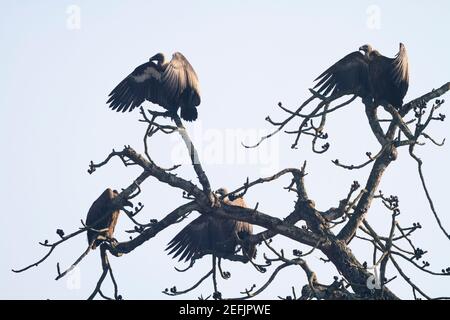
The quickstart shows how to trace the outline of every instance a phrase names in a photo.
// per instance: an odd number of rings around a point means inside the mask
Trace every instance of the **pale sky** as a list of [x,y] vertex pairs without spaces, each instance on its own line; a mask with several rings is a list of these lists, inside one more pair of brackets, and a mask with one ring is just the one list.
[[[306,182],[309,194],[321,211],[335,205],[345,197],[353,179],[364,185],[369,169],[346,171],[331,164],[332,158],[355,164],[365,161],[365,152],[377,153],[379,147],[369,128],[360,99],[328,118],[326,129],[330,136],[331,149],[323,155],[312,154],[309,139],[305,136],[298,150],[290,150],[293,138],[282,133],[255,150],[245,150],[239,145],[242,140],[251,142],[271,128],[264,118],[269,114],[275,121],[284,116],[276,106],[279,100],[293,109],[307,98],[313,79],[331,64],[367,42],[387,56],[395,56],[400,41],[407,47],[410,65],[410,86],[407,101],[449,81],[450,67],[448,38],[450,5],[449,1],[342,1],[338,2],[274,1],[125,1],[48,1],[2,1],[0,5],[0,89],[0,107],[2,162],[0,169],[0,192],[3,198],[2,231],[0,241],[0,299],[86,299],[92,291],[101,272],[99,252],[92,252],[81,264],[75,278],[55,281],[57,261],[64,268],[69,266],[88,245],[84,234],[58,247],[50,258],[38,267],[21,274],[13,274],[10,269],[22,267],[41,257],[46,251],[36,242],[58,240],[55,229],[62,228],[67,233],[77,230],[92,203],[106,187],[119,189],[127,186],[140,174],[136,167],[124,168],[118,159],[90,176],[87,172],[89,160],[102,161],[113,148],[119,149],[127,143],[142,153],[145,128],[139,121],[139,112],[118,114],[108,109],[105,102],[109,93],[129,72],[159,51],[169,56],[175,51],[181,51],[196,69],[201,84],[202,96],[198,121],[187,126],[200,152],[200,159],[214,189],[224,186],[234,189],[243,183],[247,176],[253,179],[308,161]],[[129,254],[111,261],[121,294],[127,299],[165,299],[162,289],[175,285],[181,290],[195,283],[210,268],[210,258],[202,259],[187,273],[178,273],[173,266],[183,267],[164,253],[165,246],[181,226],[174,225]],[[401,212],[399,222],[406,227],[417,221],[424,226],[413,237],[417,246],[429,252],[424,258],[436,272],[450,266],[449,242],[439,230],[426,201],[413,160],[402,149],[398,159],[387,170],[380,187],[385,193],[399,195]],[[450,229],[450,216],[448,210],[449,146],[439,148],[428,143],[417,152],[422,157],[429,187],[444,226]],[[136,217],[142,222],[162,218],[183,201],[180,193],[150,178],[142,186],[143,191],[139,198],[146,208]],[[290,182],[287,177],[275,183],[256,187],[247,194],[246,201],[252,207],[258,202],[260,211],[282,218],[291,211],[295,197],[281,189]],[[231,279],[219,281],[219,289],[225,297],[234,297],[253,284],[260,286],[268,276],[255,273],[252,266],[225,262],[224,269],[231,272]],[[154,160],[165,168],[181,161],[180,137],[156,136],[150,147]],[[306,280],[304,273],[292,267],[284,270],[260,298],[274,298],[290,294],[293,285],[299,293]],[[427,294],[435,296],[449,295],[450,279],[428,276],[402,262],[405,271]],[[321,254],[315,253],[306,259],[322,283],[331,283],[337,270],[320,260]],[[381,232],[386,233],[390,225],[390,213],[375,203],[367,219]],[[355,242],[350,246],[361,262],[371,263],[372,248]],[[125,240],[132,225],[126,216],[120,216],[115,238]],[[429,131],[437,140],[450,134],[447,122],[435,122]],[[388,286],[401,297],[411,297],[411,289],[398,278]],[[184,298],[210,295],[213,290],[210,280]],[[277,247],[307,249],[277,236],[273,245]],[[181,176],[195,181],[195,173],[187,163],[176,171]],[[104,293],[111,293],[111,284],[106,280]],[[388,278],[395,274],[390,268]]]

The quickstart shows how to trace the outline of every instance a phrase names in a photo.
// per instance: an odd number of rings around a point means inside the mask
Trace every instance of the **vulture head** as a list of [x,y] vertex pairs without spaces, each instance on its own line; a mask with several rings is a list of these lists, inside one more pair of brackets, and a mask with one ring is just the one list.
[[163,53],[157,53],[157,54],[153,56],[148,60],[151,62],[155,62],[159,65],[163,65],[165,62],[165,57]]
[[[134,206],[132,202],[127,199],[124,199],[122,204],[121,204],[123,209],[125,207],[129,207],[133,208]],[[117,190],[113,190],[114,197],[116,197],[120,194],[119,193]]]
[[359,48],[360,52],[361,50],[367,57],[373,50],[373,49],[371,45],[367,44],[364,45]]
[[229,193],[228,189],[222,187],[215,191],[216,194],[222,197],[228,194]]

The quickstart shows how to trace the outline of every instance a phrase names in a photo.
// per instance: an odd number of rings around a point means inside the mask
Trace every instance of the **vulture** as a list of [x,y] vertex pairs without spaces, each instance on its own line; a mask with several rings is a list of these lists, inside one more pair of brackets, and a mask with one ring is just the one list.
[[[179,261],[187,261],[191,260],[191,263],[205,254],[211,253],[221,256],[234,254],[240,242],[253,233],[253,226],[248,223],[230,219],[226,219],[202,214],[181,230],[169,243],[166,250],[170,250],[169,255],[174,254],[173,258],[179,257]],[[249,260],[253,259],[256,255],[256,249],[255,245],[244,246],[242,248],[244,256]],[[247,207],[242,197],[231,201],[226,196],[222,201],[228,205]],[[229,193],[224,187],[216,191],[216,193],[223,196]]]
[[325,96],[331,93],[331,95],[340,93],[345,94],[353,94],[365,99],[373,100],[377,106],[386,102],[398,109],[403,105],[403,99],[408,89],[409,83],[408,60],[407,53],[404,45],[400,42],[399,51],[394,58],[385,57],[368,45],[361,46],[358,51],[350,53],[330,67],[316,78],[314,81],[318,81],[314,88],[318,88],[317,92]]
[[[112,200],[117,197],[119,193],[115,190],[108,188],[92,204],[88,212],[86,220],[86,226],[96,230],[101,230],[108,229],[100,233],[93,230],[87,230],[87,236],[88,242],[92,249],[96,249],[97,245],[98,247],[104,238],[113,239],[113,234],[118,218],[120,210],[115,210],[111,208]],[[131,202],[126,201],[124,206],[133,206]]]
[[201,101],[200,97],[199,82],[195,71],[187,59],[181,53],[177,52],[172,55],[171,61],[166,61],[164,54],[159,53],[150,58],[149,61],[139,66],[113,89],[109,96],[107,103],[111,109],[120,112],[131,111],[142,104],[146,100],[159,105],[168,111],[169,114],[173,115],[177,114],[179,107],[181,110],[181,118],[187,121],[192,121],[196,120],[198,115],[197,108]]

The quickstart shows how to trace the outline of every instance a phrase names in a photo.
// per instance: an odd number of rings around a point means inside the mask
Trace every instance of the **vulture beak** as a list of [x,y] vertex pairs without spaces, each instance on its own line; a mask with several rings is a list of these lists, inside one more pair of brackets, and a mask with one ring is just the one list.
[[[126,207],[127,206],[132,208],[134,207],[133,203],[128,200],[129,199],[124,199],[123,201],[122,208]],[[117,190],[113,190],[113,192],[116,196],[120,194],[119,193]]]
[[134,207],[133,203],[128,200],[126,200],[123,205],[123,207],[128,207],[126,206],[133,208]]
[[365,52],[364,46],[360,46],[362,47],[359,47],[359,51]]
[[151,62],[157,60],[157,55],[152,56],[149,60],[149,62]]

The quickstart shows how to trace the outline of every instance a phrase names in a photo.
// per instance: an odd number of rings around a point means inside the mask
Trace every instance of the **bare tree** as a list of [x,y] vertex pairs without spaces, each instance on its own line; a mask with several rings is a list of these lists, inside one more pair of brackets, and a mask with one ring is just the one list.
[[[428,190],[422,166],[423,162],[416,153],[416,148],[428,141],[438,146],[445,143],[436,141],[428,131],[432,123],[445,120],[445,116],[437,111],[445,102],[438,98],[450,90],[450,82],[405,104],[398,110],[389,105],[377,106],[365,101],[365,110],[370,128],[379,143],[379,149],[376,153],[366,152],[367,161],[356,165],[343,164],[338,159],[332,162],[339,168],[351,170],[372,166],[363,189],[356,180],[343,195],[337,206],[320,212],[307,192],[306,161],[301,168],[286,168],[271,176],[246,182],[228,194],[229,198],[245,196],[255,185],[272,182],[283,176],[291,176],[291,182],[284,190],[296,194],[296,202],[291,212],[271,214],[261,212],[256,205],[253,209],[228,205],[211,191],[211,185],[188,133],[178,117],[164,122],[164,114],[141,108],[142,121],[148,125],[143,139],[145,154],[138,154],[131,146],[126,146],[120,151],[113,150],[104,161],[97,163],[91,162],[88,170],[90,174],[107,165],[112,158],[119,158],[125,166],[139,166],[143,171],[113,200],[111,211],[121,209],[136,226],[128,232],[137,234],[131,240],[123,242],[104,241],[99,249],[103,271],[89,299],[99,295],[105,299],[122,299],[108,259],[109,254],[119,257],[134,250],[157,235],[161,231],[176,224],[193,212],[242,221],[263,227],[265,231],[249,236],[242,245],[259,244],[261,249],[265,247],[265,253],[253,262],[256,272],[267,272],[268,277],[266,282],[257,286],[253,285],[234,297],[223,297],[217,285],[217,271],[225,280],[230,275],[220,268],[220,259],[227,259],[237,263],[248,262],[248,258],[238,254],[218,257],[218,262],[214,259],[213,268],[190,288],[180,291],[175,286],[163,292],[168,295],[179,295],[195,290],[200,283],[210,278],[213,282],[215,290],[210,296],[215,299],[248,299],[256,296],[268,288],[279,272],[286,267],[295,266],[306,276],[304,285],[298,293],[294,289],[291,295],[278,296],[282,299],[399,299],[388,287],[389,282],[404,280],[411,288],[413,298],[433,299],[402,270],[399,261],[406,262],[426,273],[437,276],[450,276],[450,268],[446,266],[440,271],[433,271],[423,257],[427,252],[415,245],[410,235],[422,227],[419,222],[409,226],[402,226],[397,220],[400,211],[398,198],[394,195],[386,196],[378,188],[386,168],[397,159],[397,148],[407,147],[410,155],[416,162],[423,189],[431,210],[439,227],[450,241],[450,236],[440,220]],[[312,152],[322,154],[329,149],[328,136],[325,131],[327,116],[355,101],[356,95],[341,104],[335,104],[342,94],[326,98],[311,89],[312,95],[295,110],[284,107],[281,103],[277,106],[288,115],[283,121],[274,121],[269,116],[265,119],[276,129],[256,144],[247,148],[256,147],[265,140],[284,129],[287,124],[298,121],[298,130],[285,132],[295,137],[291,148],[296,148],[302,136],[311,137]],[[140,193],[140,183],[152,176],[161,183],[181,191],[186,203],[176,208],[159,221],[153,220],[143,223],[137,221],[137,215],[145,208],[140,203],[132,213],[122,207],[123,201],[132,199]],[[179,134],[183,140],[189,153],[199,184],[172,173],[178,166],[167,169],[160,167],[152,160],[148,146],[148,139],[157,134]],[[320,283],[319,276],[308,266],[308,255],[315,251],[321,251],[326,257],[325,261],[334,264],[337,274],[331,284]],[[391,213],[391,219],[385,222],[391,226],[389,234],[379,234],[366,220],[373,201],[381,201]],[[22,272],[39,265],[49,257],[56,247],[90,229],[83,222],[80,229],[66,236],[62,230],[56,230],[61,239],[52,243],[47,241],[39,243],[50,250],[43,258],[22,269],[12,271]],[[360,262],[350,249],[350,244],[355,241],[369,242],[373,248],[373,260],[371,264]],[[281,248],[275,248],[271,241],[274,236],[286,237],[311,248],[306,252],[295,250],[290,254]],[[89,247],[66,271],[61,271],[58,263],[56,280],[62,278],[90,252]],[[112,298],[102,292],[101,287],[108,273],[114,286]],[[390,119],[379,119],[376,112],[382,106],[390,115]],[[388,279],[386,273],[386,266],[391,263],[397,273]],[[318,102],[310,111],[306,111],[313,102]],[[304,223],[303,227],[296,226],[300,222]],[[448,299],[446,296],[434,299]]]

